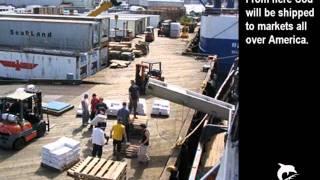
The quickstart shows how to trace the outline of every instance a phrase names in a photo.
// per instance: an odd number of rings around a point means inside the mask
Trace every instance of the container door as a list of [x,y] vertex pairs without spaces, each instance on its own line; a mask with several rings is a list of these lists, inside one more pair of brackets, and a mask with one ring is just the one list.
[[88,57],[87,53],[83,53],[85,54],[80,55],[80,79],[82,79],[88,76],[88,66],[87,63],[88,65],[87,55]]
[[99,36],[100,38],[99,32],[99,28],[98,24],[94,24],[93,27],[93,43],[95,48],[98,44],[99,42]]
[[106,18],[102,20],[101,31],[101,38],[106,37],[108,37],[108,33],[109,27],[108,22],[109,22],[107,18]]
[[100,50],[100,60],[99,67],[100,65],[99,69],[100,69],[107,66],[108,64],[108,49],[107,47]]
[[96,73],[98,69],[99,56],[99,52],[98,50],[93,52],[89,55],[89,61],[90,65],[89,63],[90,67],[89,65],[90,69],[89,74],[92,75]]
[[76,69],[75,76],[75,80],[80,80],[80,60],[79,56],[77,57],[76,58]]

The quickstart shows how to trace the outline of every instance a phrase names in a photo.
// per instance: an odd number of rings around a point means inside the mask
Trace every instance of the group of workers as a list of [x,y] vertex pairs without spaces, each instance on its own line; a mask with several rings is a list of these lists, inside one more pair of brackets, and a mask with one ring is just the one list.
[[[129,116],[133,109],[133,113],[135,120],[137,117],[137,107],[139,99],[139,88],[132,79],[131,81],[131,85],[129,88],[129,111],[127,108],[127,103],[125,102],[122,103],[122,108],[118,110],[117,115],[117,124],[113,125],[110,132],[110,136],[106,136],[105,129],[107,125],[106,122],[98,122],[94,128],[92,132],[92,141],[93,147],[92,152],[92,156],[101,158],[104,144],[108,144],[109,137],[113,139],[113,153],[118,159],[121,152],[121,147],[123,142],[129,142],[129,128],[130,130]],[[84,94],[84,98],[81,102],[82,110],[82,125],[85,126],[88,124],[89,119],[93,120],[98,114],[107,115],[108,106],[103,102],[103,98],[97,98],[97,94],[93,94],[90,103],[91,107],[89,112],[89,98],[88,94]],[[147,162],[151,159],[148,155],[147,151],[149,144],[149,132],[145,124],[142,124],[141,126],[143,130],[138,153],[138,162]]]

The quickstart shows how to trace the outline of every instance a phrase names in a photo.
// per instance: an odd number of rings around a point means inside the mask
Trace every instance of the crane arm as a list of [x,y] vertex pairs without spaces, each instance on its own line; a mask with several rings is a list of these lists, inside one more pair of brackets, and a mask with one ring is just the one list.
[[99,5],[100,6],[95,7],[97,8],[89,12],[90,13],[86,16],[91,16],[95,17],[102,13],[102,12],[107,10],[113,6],[118,6],[122,3],[118,2],[116,1],[118,0],[109,0],[111,1],[102,0]]
[[194,92],[175,86],[153,79],[149,79],[149,80],[146,86],[146,94],[148,94],[164,99],[171,101],[175,103],[189,107],[208,114],[214,115],[223,119],[229,119],[230,112],[235,110],[234,105],[225,102]]

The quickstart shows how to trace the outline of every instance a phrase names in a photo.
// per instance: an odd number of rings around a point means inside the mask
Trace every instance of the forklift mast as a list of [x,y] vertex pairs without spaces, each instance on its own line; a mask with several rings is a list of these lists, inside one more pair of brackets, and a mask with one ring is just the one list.
[[41,91],[38,91],[36,94],[36,99],[33,100],[37,101],[35,103],[36,107],[36,111],[35,109],[37,115],[40,116],[37,118],[42,119],[43,119],[43,115],[42,104],[42,95]]

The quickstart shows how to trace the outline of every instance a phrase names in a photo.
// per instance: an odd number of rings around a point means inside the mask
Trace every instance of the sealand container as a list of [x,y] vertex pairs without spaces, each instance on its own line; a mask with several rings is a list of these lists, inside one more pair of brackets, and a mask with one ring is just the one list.
[[108,17],[95,17],[79,16],[75,16],[59,15],[55,15],[37,14],[2,14],[4,15],[0,15],[0,17],[17,18],[23,19],[27,18],[34,19],[43,19],[62,20],[82,21],[90,21],[99,23],[100,31],[99,30],[100,38],[100,39],[104,39],[109,40],[107,39],[109,36],[110,18]]
[[49,49],[68,50],[88,51],[94,48],[99,46],[100,40],[100,23],[92,21],[84,21],[62,20],[44,19],[18,18],[14,18],[0,17],[0,46],[12,47],[17,49],[26,47],[29,48],[36,47]]

